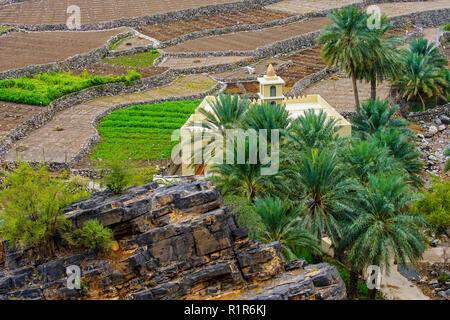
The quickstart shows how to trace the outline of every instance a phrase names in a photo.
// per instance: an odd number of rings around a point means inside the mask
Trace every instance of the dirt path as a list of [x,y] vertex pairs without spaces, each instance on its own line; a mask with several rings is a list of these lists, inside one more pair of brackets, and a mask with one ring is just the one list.
[[54,118],[41,128],[33,131],[27,136],[16,144],[14,148],[7,153],[4,158],[9,161],[15,161],[18,155],[22,161],[41,161],[62,163],[78,154],[83,145],[85,145],[91,137],[97,133],[96,129],[92,127],[91,122],[99,115],[112,106],[118,104],[126,102],[135,102],[161,98],[169,96],[183,96],[196,94],[204,92],[212,88],[216,82],[207,76],[199,75],[201,76],[188,76],[177,80],[172,84],[158,88],[151,89],[138,93],[109,97],[101,97],[90,101],[86,103],[74,106],[57,114]]
[[393,300],[429,300],[431,299],[422,293],[422,291],[418,287],[397,271],[397,265],[394,265],[392,260],[390,267],[390,274],[383,273],[382,278],[381,292],[384,294],[386,299]]
[[35,65],[61,61],[77,54],[86,53],[102,46],[113,36],[117,34],[127,32],[130,28],[119,28],[114,30],[86,32],[38,32],[24,33],[18,32],[7,35],[0,38],[0,72],[12,69],[21,68],[33,64]]

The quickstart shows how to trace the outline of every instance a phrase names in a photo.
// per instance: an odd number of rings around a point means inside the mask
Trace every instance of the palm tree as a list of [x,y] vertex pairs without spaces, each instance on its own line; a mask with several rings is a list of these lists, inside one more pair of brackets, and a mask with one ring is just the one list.
[[377,100],[368,100],[363,102],[361,107],[357,107],[356,110],[357,116],[351,120],[353,132],[356,136],[366,139],[376,132],[385,128],[398,128],[402,133],[409,134],[408,122],[401,118],[392,118],[399,108],[398,104],[390,108],[389,105],[389,101],[376,99]]
[[[286,130],[290,126],[291,122],[289,111],[287,111],[285,105],[281,104],[277,104],[274,106],[268,103],[263,103],[261,104],[256,104],[250,107],[245,115],[244,127],[247,129],[251,129],[258,130],[264,129],[269,131],[275,129],[280,130],[280,135],[281,137],[285,136]],[[272,141],[270,135],[268,135],[268,142]]]
[[302,225],[319,240],[326,233],[336,247],[342,235],[340,224],[340,220],[346,218],[353,213],[352,201],[356,200],[354,191],[355,181],[347,178],[344,170],[338,166],[338,160],[335,152],[325,149],[319,152],[317,149],[310,149],[305,153],[298,153],[297,158],[291,159],[292,169],[290,179],[292,179],[292,198],[297,199],[306,207],[302,212]]
[[322,109],[317,115],[313,109],[309,110],[306,110],[303,115],[294,120],[291,127],[289,128],[288,139],[292,146],[299,150],[304,150],[308,148],[314,148],[321,149],[337,143],[341,140],[337,134],[340,128],[337,124],[338,123],[338,119],[327,119],[327,115]]
[[335,11],[327,16],[335,25],[326,26],[324,31],[316,41],[320,44],[324,44],[321,55],[322,59],[330,66],[338,66],[352,78],[352,82],[356,106],[360,105],[357,87],[357,72],[371,57],[370,53],[374,50],[374,43],[373,39],[376,34],[367,28],[367,23],[368,15],[362,10],[354,6]]
[[[194,159],[197,157],[205,163],[209,163],[212,157],[211,152],[203,152],[206,150],[222,150],[225,143],[227,129],[236,129],[241,128],[245,118],[245,113],[247,112],[250,102],[247,95],[241,99],[237,94],[233,95],[229,93],[225,94],[221,93],[205,106],[199,108],[197,112],[205,118],[201,121],[191,120],[187,126],[200,127],[208,132],[202,132],[202,141],[201,148],[197,148],[194,142],[194,137],[191,138],[191,141],[187,141],[194,149],[191,155],[191,164],[197,172],[204,164],[195,163]],[[203,159],[203,155],[207,155],[208,159]]]
[[[250,102],[247,95],[242,99],[236,94],[232,96],[229,92],[226,94],[221,94],[209,103],[209,107],[202,107],[197,111],[206,118],[201,122],[201,126],[206,129],[217,130],[224,135],[225,129],[231,129],[240,128],[244,120],[245,114],[250,104]],[[188,125],[196,125],[196,121],[192,121]]]
[[341,156],[344,163],[347,169],[355,178],[359,180],[361,184],[365,185],[370,174],[376,174],[380,172],[391,173],[402,169],[401,164],[394,158],[390,156],[390,150],[385,146],[380,145],[377,141],[366,141],[357,139],[353,139],[346,147],[342,149]]
[[448,62],[446,58],[439,52],[438,46],[434,42],[428,43],[428,40],[421,37],[419,38],[415,38],[411,39],[408,43],[409,47],[409,51],[414,54],[415,53],[424,57],[428,57],[428,63],[429,63],[438,68],[442,68],[446,66]]
[[405,98],[409,101],[420,99],[424,112],[426,109],[425,98],[431,98],[435,96],[439,96],[446,99],[445,94],[447,91],[449,85],[442,70],[431,63],[433,59],[428,55],[423,55],[406,51],[405,53],[405,57],[402,62],[402,67],[398,76],[391,82],[398,89],[400,97]]
[[400,162],[403,168],[406,172],[408,176],[408,182],[417,187],[421,187],[423,183],[419,176],[422,172],[424,166],[424,162],[420,160],[421,153],[417,149],[414,143],[409,142],[410,137],[403,134],[395,128],[387,128],[387,129],[380,131],[373,135],[370,140],[382,147],[387,147],[389,150],[389,154]]
[[263,199],[255,199],[256,212],[259,216],[265,228],[259,231],[259,237],[262,241],[267,243],[279,241],[283,250],[283,255],[286,260],[292,260],[298,257],[295,254],[298,248],[305,249],[310,253],[314,254],[318,254],[322,253],[320,242],[303,228],[301,226],[300,212],[304,209],[300,207],[294,207],[287,201],[282,201],[278,198],[267,198]]
[[363,64],[359,65],[360,69],[356,71],[359,75],[359,78],[364,79],[371,84],[371,99],[373,100],[377,99],[376,94],[377,82],[381,82],[391,78],[398,71],[399,57],[399,52],[396,47],[401,43],[400,37],[396,36],[385,37],[387,31],[391,28],[392,24],[388,22],[388,17],[384,14],[380,18],[380,27],[372,29],[371,32],[375,34],[372,39],[373,42],[369,53],[371,57]]
[[[353,270],[361,271],[365,266],[372,265],[383,267],[389,272],[389,267],[392,253],[396,263],[406,265],[408,261],[415,264],[421,256],[426,248],[425,238],[419,227],[426,225],[423,216],[410,213],[408,209],[411,203],[416,200],[416,196],[408,189],[408,185],[397,175],[386,176],[382,174],[369,176],[367,188],[361,189],[360,204],[358,208],[359,213],[350,224],[344,228],[344,238],[341,245],[350,247],[347,258]],[[369,293],[369,299],[375,299],[376,289],[371,289]],[[353,292],[354,288],[349,289]]]

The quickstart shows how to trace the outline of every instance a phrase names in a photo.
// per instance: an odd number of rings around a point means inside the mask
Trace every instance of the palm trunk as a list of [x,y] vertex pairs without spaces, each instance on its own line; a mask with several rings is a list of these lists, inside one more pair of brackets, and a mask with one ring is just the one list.
[[350,272],[349,281],[348,297],[353,298],[357,295],[357,284],[359,276],[359,273],[351,270]]
[[423,109],[424,112],[426,109],[425,103],[421,95],[419,93],[419,97],[421,101]]
[[371,84],[371,99],[375,101],[376,99],[376,78],[372,78],[370,82]]
[[375,300],[376,295],[377,291],[377,289],[369,289],[368,292],[368,300]]
[[359,99],[358,91],[357,86],[357,82],[353,65],[352,66],[352,61],[350,64],[351,71],[352,83],[354,94],[355,101],[355,105],[358,107],[360,106]]

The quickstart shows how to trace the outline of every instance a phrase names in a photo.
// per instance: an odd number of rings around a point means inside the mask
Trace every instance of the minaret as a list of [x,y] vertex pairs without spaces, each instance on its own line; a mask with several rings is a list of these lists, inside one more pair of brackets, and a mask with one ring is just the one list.
[[283,87],[285,82],[280,76],[276,76],[274,68],[270,61],[266,74],[261,78],[256,78],[260,84],[260,91],[258,95],[262,102],[267,102],[273,104],[273,105],[281,103],[285,97],[283,95]]

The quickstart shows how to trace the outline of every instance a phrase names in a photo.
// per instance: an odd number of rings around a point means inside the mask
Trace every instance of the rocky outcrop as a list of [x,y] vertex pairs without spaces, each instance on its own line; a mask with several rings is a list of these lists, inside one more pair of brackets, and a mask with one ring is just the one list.
[[[0,257],[0,297],[4,299],[133,299],[137,300],[158,299],[346,299],[345,286],[336,269],[328,264],[308,265],[301,259],[284,264],[280,257],[281,248],[279,243],[264,244],[248,238],[246,230],[237,226],[233,215],[227,207],[223,205],[222,199],[216,188],[209,182],[199,181],[183,185],[176,185],[159,188],[155,182],[128,189],[123,195],[113,196],[107,191],[93,194],[90,198],[67,207],[66,216],[77,226],[81,226],[86,220],[96,218],[115,231],[116,244],[113,252],[109,254],[63,249],[58,250],[57,257],[44,261],[34,260],[29,251],[3,248]],[[80,290],[68,289],[66,285],[66,267],[70,265],[80,266],[82,270],[82,286]]]

